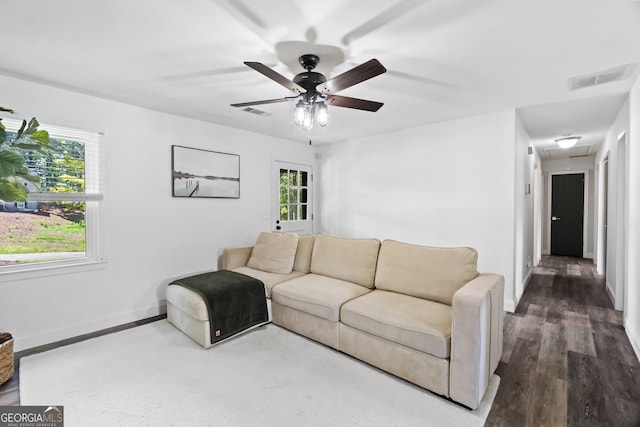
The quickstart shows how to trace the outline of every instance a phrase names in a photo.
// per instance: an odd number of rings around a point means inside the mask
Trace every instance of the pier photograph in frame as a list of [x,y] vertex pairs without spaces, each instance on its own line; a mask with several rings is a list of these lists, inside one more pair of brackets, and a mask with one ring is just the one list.
[[240,156],[238,155],[173,145],[172,150],[172,197],[213,198],[240,198]]

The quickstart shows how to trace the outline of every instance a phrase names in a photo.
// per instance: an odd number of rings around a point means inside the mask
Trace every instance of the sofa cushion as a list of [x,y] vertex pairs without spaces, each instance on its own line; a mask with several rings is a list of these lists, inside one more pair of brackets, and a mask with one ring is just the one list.
[[298,271],[305,273],[309,273],[310,271],[311,260],[314,243],[314,235],[309,234],[307,235],[298,235],[298,244],[293,267],[293,270]]
[[341,322],[354,328],[402,345],[442,358],[450,357],[452,315],[451,306],[398,293],[376,290],[367,294],[346,303],[342,306],[340,316]]
[[273,273],[284,274],[288,274],[292,271],[298,244],[298,235],[291,233],[275,233],[262,232],[258,237],[251,254],[247,266],[255,269]]
[[426,299],[451,305],[454,293],[460,288],[477,276],[477,253],[475,249],[462,247],[458,248],[441,248],[413,245],[386,239],[382,244],[378,261],[375,284],[376,288]]
[[272,299],[276,303],[325,319],[333,321],[339,321],[340,308],[344,303],[371,291],[366,288],[346,281],[312,273],[299,278],[284,282],[273,288]]
[[311,272],[317,274],[355,283],[368,288],[373,287],[380,241],[376,239],[354,239],[334,237],[327,234],[318,234],[315,239],[311,263]]
[[274,286],[280,283],[305,275],[306,273],[294,270],[289,274],[285,275],[276,273],[272,273],[247,267],[246,266],[233,269],[233,271],[255,278],[263,282],[265,289],[267,298],[271,298],[271,291]]

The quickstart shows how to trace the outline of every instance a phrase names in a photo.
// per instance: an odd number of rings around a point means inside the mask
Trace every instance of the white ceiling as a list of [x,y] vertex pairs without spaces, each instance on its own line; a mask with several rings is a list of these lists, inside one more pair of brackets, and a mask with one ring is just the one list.
[[[567,157],[569,152],[547,151],[550,140],[568,132],[582,136],[580,152],[592,153],[611,124],[638,73],[640,58],[640,2],[625,0],[325,0],[321,2],[285,0],[108,0],[0,0],[0,73],[49,84],[170,113],[306,143],[332,143],[425,124],[516,107],[528,131],[544,158]],[[386,103],[377,113],[332,107],[329,126],[306,132],[292,124],[292,102],[255,106],[269,115],[256,115],[228,105],[234,103],[291,96],[286,89],[244,65],[243,61],[260,61],[289,78],[302,71],[296,58],[303,53],[318,53],[321,60],[317,70],[332,77],[372,58],[377,58],[389,72],[344,90],[339,94]],[[567,79],[630,64],[621,80],[571,91]]]

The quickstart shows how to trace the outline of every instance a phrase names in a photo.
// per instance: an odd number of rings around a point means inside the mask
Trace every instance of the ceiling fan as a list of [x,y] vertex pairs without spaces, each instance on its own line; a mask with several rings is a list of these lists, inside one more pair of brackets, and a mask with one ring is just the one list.
[[376,59],[372,59],[330,79],[326,78],[323,74],[312,71],[319,64],[319,56],[312,54],[306,54],[299,57],[299,63],[306,71],[298,74],[291,80],[259,62],[244,62],[244,64],[259,72],[293,92],[295,96],[267,100],[230,104],[234,107],[242,107],[291,101],[298,100],[294,112],[294,122],[306,130],[310,130],[315,120],[320,126],[326,126],[328,119],[327,103],[334,106],[375,112],[381,108],[384,103],[337,95],[335,93],[386,72],[386,68]]

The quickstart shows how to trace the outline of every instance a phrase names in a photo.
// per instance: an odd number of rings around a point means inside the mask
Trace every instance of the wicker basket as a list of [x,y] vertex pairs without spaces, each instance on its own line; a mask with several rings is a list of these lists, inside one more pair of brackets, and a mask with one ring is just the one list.
[[5,333],[0,333],[0,384],[2,384],[9,380],[12,376],[14,372],[13,338],[11,334]]

